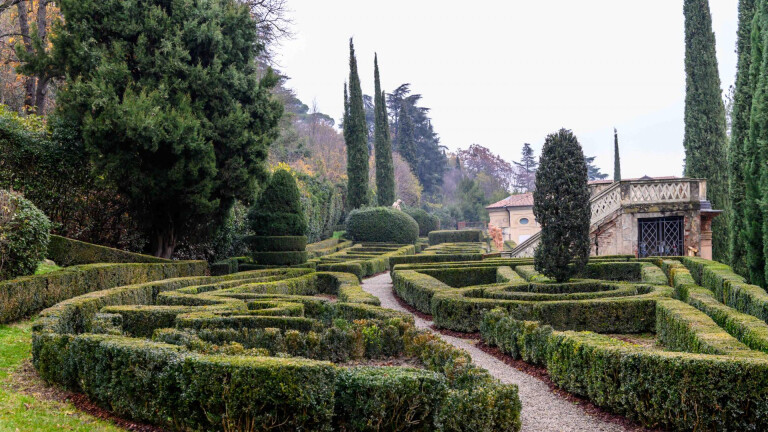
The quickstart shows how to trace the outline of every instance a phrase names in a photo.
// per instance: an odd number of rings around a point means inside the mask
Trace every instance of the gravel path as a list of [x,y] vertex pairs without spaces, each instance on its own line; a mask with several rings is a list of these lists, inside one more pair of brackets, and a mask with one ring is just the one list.
[[[440,334],[439,336],[450,343],[469,352],[475,364],[486,369],[494,376],[504,383],[513,383],[518,385],[520,398],[523,404],[522,417],[522,432],[567,432],[578,431],[613,432],[626,431],[623,427],[612,423],[608,423],[587,414],[578,406],[554,394],[544,382],[509,366],[477,348],[471,341]],[[387,273],[364,280],[363,289],[379,298],[383,307],[407,312],[394,297],[390,275]],[[417,327],[428,328],[433,322],[414,317]]]

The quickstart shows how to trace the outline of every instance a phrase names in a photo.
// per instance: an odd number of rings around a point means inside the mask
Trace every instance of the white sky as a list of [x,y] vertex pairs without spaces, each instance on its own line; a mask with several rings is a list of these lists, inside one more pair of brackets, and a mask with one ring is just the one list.
[[[538,155],[546,135],[562,127],[574,130],[588,156],[593,155],[604,173],[613,172],[613,126],[619,129],[623,177],[682,175],[684,153],[682,145],[685,88],[683,0],[525,0],[459,2],[442,0],[390,0],[385,2],[364,0],[289,0],[296,38],[283,44],[278,62],[282,71],[292,78],[288,83],[305,103],[317,102],[319,110],[340,119],[343,105],[343,84],[348,75],[348,39],[353,36],[364,94],[373,94],[373,55],[378,52],[383,87],[387,92],[408,81],[414,92],[424,95],[422,105],[432,109],[433,124],[444,145],[454,149],[476,143],[486,146],[509,161],[518,159],[523,142],[532,143]],[[710,0],[723,90],[734,82],[736,60],[737,0]]]

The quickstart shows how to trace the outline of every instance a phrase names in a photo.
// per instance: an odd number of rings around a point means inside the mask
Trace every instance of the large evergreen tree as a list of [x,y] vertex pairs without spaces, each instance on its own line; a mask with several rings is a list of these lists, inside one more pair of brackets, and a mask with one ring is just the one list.
[[765,38],[768,31],[768,1],[760,0],[753,23],[751,43],[751,62],[749,76],[749,83],[752,100],[748,125],[749,129],[743,152],[745,170],[744,175],[745,192],[744,209],[744,237],[746,248],[746,263],[751,283],[766,287],[766,254],[764,241],[765,231],[764,220],[766,212],[763,202],[766,191],[765,184],[761,179],[765,172],[768,132],[768,63],[768,56],[764,55],[768,45]]
[[401,104],[398,118],[399,120],[397,149],[401,156],[406,160],[413,171],[418,173],[418,162],[416,148],[416,144],[414,138],[414,132],[413,123],[407,108],[408,108],[406,104]]
[[517,171],[514,182],[514,188],[519,191],[524,192],[528,192],[533,190],[535,186],[535,174],[538,167],[538,163],[535,157],[534,151],[529,143],[525,143],[522,149],[522,153],[520,162],[512,162],[517,166]]
[[536,176],[536,187],[533,193],[534,199],[533,211],[537,221],[541,226],[541,241],[535,253],[534,262],[536,270],[562,283],[581,271],[587,263],[590,250],[589,232],[591,213],[586,162],[580,144],[571,131],[562,129],[556,133],[551,134],[546,138]]
[[270,90],[277,82],[277,76],[268,70],[260,79],[255,60],[263,46],[257,38],[258,30],[247,7],[232,0],[148,0],[140,2],[116,0],[62,0],[57,2],[64,18],[53,37],[53,49],[49,57],[45,53],[28,67],[45,67],[45,73],[67,79],[57,94],[57,113],[65,122],[78,126],[76,133],[90,153],[97,172],[117,186],[118,192],[128,200],[136,220],[141,221],[156,256],[170,257],[179,238],[208,226],[217,226],[228,214],[235,200],[251,201],[259,184],[267,175],[265,160],[282,112],[282,106],[270,96]]
[[368,135],[362,91],[358,71],[353,42],[350,37],[350,53],[349,64],[350,68],[348,104],[344,127],[344,134],[347,150],[347,169],[348,179],[347,204],[349,209],[359,208],[369,204],[369,195],[368,184],[369,170],[368,165],[369,154],[367,142]]
[[395,200],[395,190],[394,167],[391,145],[388,128],[388,120],[386,108],[385,96],[381,89],[377,55],[375,55],[374,62],[375,96],[375,158],[377,199],[379,206],[390,206]]
[[616,182],[621,181],[621,175],[620,160],[619,151],[618,136],[616,128],[614,128],[614,181]]
[[753,87],[750,80],[750,73],[752,54],[752,24],[755,14],[756,0],[739,0],[739,23],[737,37],[737,50],[738,60],[734,99],[731,117],[732,121],[732,127],[727,156],[728,166],[730,214],[729,225],[729,241],[730,263],[736,272],[742,275],[748,275],[747,259],[746,216],[745,212],[746,202],[746,171],[748,167],[747,158],[745,147],[749,132],[749,119],[752,103],[752,93]]
[[[715,42],[708,0],[684,0],[686,58],[685,59],[686,84],[685,123],[685,176],[690,177],[707,179],[707,190],[708,198],[714,207],[720,209],[727,209],[727,176],[726,165],[722,163],[726,158],[726,120],[720,85],[715,47]],[[713,257],[718,260],[728,260],[728,214],[716,218],[713,224]]]

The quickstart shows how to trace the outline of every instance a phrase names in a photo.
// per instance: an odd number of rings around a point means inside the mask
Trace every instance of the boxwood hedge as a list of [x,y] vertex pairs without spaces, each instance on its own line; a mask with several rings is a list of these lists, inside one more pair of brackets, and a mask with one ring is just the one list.
[[68,266],[97,263],[163,263],[172,262],[170,260],[142,254],[134,253],[112,248],[80,241],[56,235],[51,235],[47,253],[47,258],[52,260],[62,266]]
[[[654,259],[642,262],[639,272],[643,283],[601,282],[610,285],[640,286],[647,283],[654,291],[621,299],[623,307],[640,304],[643,297],[652,310],[636,310],[634,317],[626,315],[624,319],[639,320],[644,316],[653,318],[646,328],[614,330],[616,315],[605,313],[605,309],[567,308],[556,315],[535,313],[538,309],[556,305],[558,310],[569,302],[538,298],[527,306],[503,304],[481,315],[479,329],[485,342],[496,346],[509,355],[545,367],[554,383],[567,391],[588,398],[597,405],[654,428],[659,427],[672,430],[763,430],[768,428],[768,354],[768,325],[760,316],[760,292],[748,286],[726,266],[712,261],[686,257],[677,259]],[[588,283],[584,281],[567,286],[549,283],[530,284],[538,276],[523,264],[515,268],[529,280],[528,293],[547,287],[548,292],[576,289],[573,285]],[[601,333],[624,333],[653,332],[657,343],[652,345],[641,345],[630,342],[622,336],[596,334]],[[460,289],[471,295],[515,292],[519,288],[478,286]],[[606,271],[632,279],[638,272],[610,264],[596,272]],[[604,304],[610,300],[603,297],[585,303]],[[584,311],[595,316],[595,320],[582,321]],[[432,303],[445,293],[434,291]],[[589,293],[584,287],[577,289],[584,295]],[[659,286],[668,283],[669,289]]]
[[[503,384],[472,364],[467,353],[448,345],[430,332],[414,328],[412,316],[374,306],[379,301],[362,290],[356,277],[346,273],[316,272],[310,269],[273,269],[210,277],[175,278],[108,289],[73,298],[43,311],[33,330],[33,363],[44,379],[87,394],[94,402],[133,419],[154,423],[175,430],[372,430],[466,430],[467,424],[477,431],[520,430],[520,403],[516,386]],[[345,362],[392,358],[406,355],[416,368],[362,366],[350,368]],[[320,295],[338,297],[335,303]]]
[[387,207],[376,207],[353,210],[348,216],[346,222],[346,235],[357,242],[388,242],[398,244],[414,244],[419,237],[419,225],[412,217],[402,211]]
[[434,246],[435,245],[443,243],[479,242],[483,242],[483,234],[481,230],[444,230],[440,231],[433,231],[428,234],[429,240],[429,244]]

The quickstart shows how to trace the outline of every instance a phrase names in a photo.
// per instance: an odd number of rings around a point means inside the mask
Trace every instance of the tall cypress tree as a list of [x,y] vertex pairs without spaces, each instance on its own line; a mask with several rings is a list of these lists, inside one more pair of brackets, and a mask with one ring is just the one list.
[[534,262],[536,270],[562,283],[582,270],[588,261],[590,246],[589,232],[591,215],[587,167],[581,146],[571,131],[562,129],[556,133],[548,135],[542,150],[539,168],[536,173],[536,186],[533,193],[534,199],[533,211],[537,221],[542,225],[541,242],[535,253]]
[[616,128],[614,128],[614,182],[622,181],[621,180],[620,158],[619,153],[618,136]]
[[399,114],[398,143],[398,151],[402,157],[406,160],[415,174],[417,172],[418,164],[417,158],[418,158],[414,136],[414,128],[412,120],[408,112],[406,103],[405,102],[401,104]]
[[366,206],[369,202],[368,180],[369,174],[368,161],[369,157],[367,141],[367,128],[363,98],[352,37],[350,40],[350,53],[349,64],[350,68],[349,83],[348,108],[346,114],[346,120],[344,126],[344,134],[347,150],[348,193],[347,204],[349,209],[354,209]]
[[[685,163],[685,176],[707,179],[708,198],[714,207],[720,209],[727,209],[727,172],[723,162],[726,157],[726,143],[727,139],[725,113],[721,92],[715,48],[715,42],[708,0],[684,0],[685,32],[686,55],[685,60],[686,82],[685,129],[684,145],[686,158]],[[713,222],[713,258],[728,262],[728,215],[724,214]]]
[[384,94],[381,89],[377,55],[375,55],[374,62],[375,95],[374,100],[375,105],[374,109],[375,113],[375,138],[374,142],[375,150],[376,181],[377,191],[377,199],[379,206],[390,206],[395,200],[395,191],[394,168],[390,138],[388,132],[388,119],[386,111],[386,105]]
[[751,62],[749,76],[749,85],[751,89],[752,99],[749,121],[749,130],[743,151],[745,171],[744,230],[744,238],[746,246],[746,260],[750,281],[755,284],[765,287],[766,258],[764,242],[765,230],[764,222],[765,208],[761,201],[766,190],[761,180],[766,162],[766,140],[768,136],[768,69],[766,62],[768,58],[764,54],[766,48],[765,35],[768,25],[768,1],[760,0],[753,24],[751,43]]
[[746,177],[747,163],[745,149],[749,131],[749,119],[752,103],[752,93],[753,87],[750,81],[750,73],[752,54],[751,34],[756,5],[754,0],[739,0],[739,23],[737,37],[737,50],[738,60],[734,100],[731,117],[732,121],[732,127],[727,156],[728,166],[730,209],[729,230],[730,234],[729,241],[730,264],[737,273],[745,276],[749,274],[747,263],[746,218],[745,210],[746,206]]

